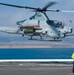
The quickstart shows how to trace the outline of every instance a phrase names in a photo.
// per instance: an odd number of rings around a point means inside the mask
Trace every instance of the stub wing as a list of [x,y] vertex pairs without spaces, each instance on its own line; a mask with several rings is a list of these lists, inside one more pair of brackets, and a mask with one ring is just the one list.
[[24,29],[28,29],[29,30],[30,29],[41,30],[43,29],[38,26],[17,26],[20,28]]

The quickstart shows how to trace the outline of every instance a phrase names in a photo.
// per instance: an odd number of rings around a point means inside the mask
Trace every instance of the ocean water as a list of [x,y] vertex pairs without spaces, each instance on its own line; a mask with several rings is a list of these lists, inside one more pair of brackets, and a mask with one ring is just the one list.
[[74,48],[4,48],[0,49],[0,59],[71,59],[72,52],[73,54],[74,52]]

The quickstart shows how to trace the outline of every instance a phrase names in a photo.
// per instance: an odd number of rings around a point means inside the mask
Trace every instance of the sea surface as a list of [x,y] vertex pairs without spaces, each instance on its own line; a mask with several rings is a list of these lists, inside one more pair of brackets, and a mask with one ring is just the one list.
[[74,48],[3,48],[1,49],[0,47],[0,57],[1,61],[3,59],[71,59],[72,52],[73,54],[74,52]]

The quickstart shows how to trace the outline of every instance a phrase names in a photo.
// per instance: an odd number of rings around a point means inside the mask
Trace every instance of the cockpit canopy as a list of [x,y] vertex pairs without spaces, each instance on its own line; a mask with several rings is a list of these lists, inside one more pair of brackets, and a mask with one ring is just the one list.
[[64,23],[56,20],[47,20],[48,25],[52,25],[56,27],[57,28],[61,28],[62,30],[65,25]]

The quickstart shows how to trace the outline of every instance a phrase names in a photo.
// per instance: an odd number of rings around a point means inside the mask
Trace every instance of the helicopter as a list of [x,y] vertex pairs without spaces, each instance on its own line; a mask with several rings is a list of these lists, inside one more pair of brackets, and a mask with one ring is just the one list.
[[36,13],[34,15],[25,20],[19,21],[17,23],[18,26],[12,27],[14,26],[10,27],[0,27],[0,31],[3,32],[9,33],[12,34],[21,34],[23,37],[25,35],[30,36],[31,41],[33,38],[33,36],[39,36],[41,39],[42,41],[43,37],[49,37],[53,38],[54,41],[61,39],[59,38],[64,38],[68,36],[72,36],[73,28],[69,26],[68,26],[64,23],[60,21],[54,20],[49,19],[49,18],[46,13],[47,11],[50,12],[67,12],[69,11],[64,11],[56,9],[57,10],[51,10],[53,9],[49,10],[48,9],[48,8],[56,4],[58,2],[50,2],[47,4],[42,8],[38,8],[25,6],[14,5],[12,4],[0,3],[0,5],[3,5],[12,7],[21,8],[30,9],[34,11]]

